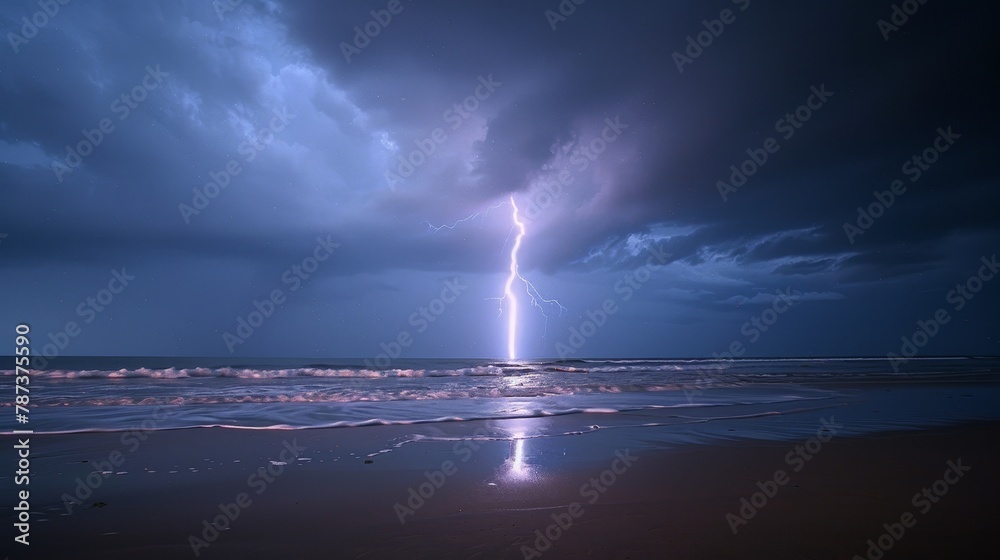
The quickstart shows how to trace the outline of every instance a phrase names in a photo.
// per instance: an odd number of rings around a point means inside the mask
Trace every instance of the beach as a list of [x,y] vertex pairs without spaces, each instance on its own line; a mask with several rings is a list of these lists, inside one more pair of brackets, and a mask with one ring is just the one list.
[[1000,115],[988,84],[1000,52],[1000,3],[897,0],[882,2],[719,2],[190,0],[2,0],[0,10],[10,48],[0,73],[0,293],[0,324],[7,324],[0,365],[0,560],[253,560],[625,560],[722,559],[867,560],[984,558],[993,550],[1000,497],[1000,175],[996,168]]

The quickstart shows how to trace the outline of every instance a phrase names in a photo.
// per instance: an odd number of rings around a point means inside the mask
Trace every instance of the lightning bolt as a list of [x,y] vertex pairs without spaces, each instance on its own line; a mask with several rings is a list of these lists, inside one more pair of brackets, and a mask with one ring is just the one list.
[[508,352],[509,360],[514,360],[516,352],[517,310],[517,300],[512,290],[512,286],[515,278],[521,278],[518,268],[517,254],[526,231],[524,223],[519,220],[518,209],[512,195],[509,200],[513,208],[512,218],[515,227],[518,231],[510,254],[509,275],[505,283],[503,299],[508,299]]
[[[512,289],[515,278],[524,283],[526,293],[532,306],[538,308],[546,319],[545,326],[545,332],[547,333],[548,314],[542,303],[549,305],[554,304],[558,307],[560,314],[567,309],[557,300],[544,298],[533,284],[521,275],[519,271],[518,254],[526,229],[525,224],[519,219],[519,210],[512,195],[509,200],[512,207],[512,217],[513,225],[511,231],[518,230],[510,254],[509,274],[504,287],[504,296],[498,299],[502,302],[508,299],[508,359],[512,361],[516,359],[517,307],[517,299]],[[501,302],[501,315],[503,309]]]
[[484,211],[474,213],[451,224],[444,224],[439,226],[435,226],[428,221],[421,222],[428,225],[429,230],[436,233],[443,229],[453,230],[460,224],[470,221],[478,217],[485,220],[491,210],[498,208],[508,202],[503,201],[489,207]]
[[507,309],[507,341],[508,359],[512,361],[516,359],[518,320],[518,300],[514,288],[515,279],[521,281],[525,287],[525,293],[531,305],[538,308],[545,318],[545,330],[546,334],[549,315],[546,309],[554,305],[559,309],[560,314],[567,309],[558,300],[545,298],[532,283],[519,273],[518,253],[526,232],[525,223],[521,221],[518,208],[512,195],[508,200],[497,203],[480,212],[472,214],[453,223],[436,226],[427,221],[421,222],[428,226],[429,230],[436,233],[444,229],[452,230],[461,224],[480,218],[484,220],[490,211],[509,203],[512,208],[512,218],[513,224],[504,245],[516,231],[516,235],[509,256],[508,275],[504,285],[503,296],[489,299],[499,301],[499,318],[503,314],[505,302]]

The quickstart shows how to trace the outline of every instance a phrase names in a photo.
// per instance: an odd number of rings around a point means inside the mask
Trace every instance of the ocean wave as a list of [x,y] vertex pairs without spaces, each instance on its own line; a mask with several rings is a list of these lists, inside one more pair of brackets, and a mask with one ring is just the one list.
[[[395,418],[371,417],[362,419],[338,420],[305,424],[292,424],[278,421],[266,422],[256,425],[216,422],[185,423],[175,424],[165,421],[157,425],[146,427],[138,425],[129,427],[96,427],[48,430],[44,428],[34,430],[34,434],[66,434],[127,432],[141,429],[146,432],[166,431],[184,429],[207,428],[219,428],[241,430],[291,430],[370,427],[375,426],[406,426],[502,420],[524,419],[582,415],[613,415],[624,412],[632,412],[670,408],[659,405],[647,405],[631,407],[589,407],[537,408],[508,413],[454,415],[417,418]],[[665,417],[702,422],[701,418],[695,419],[678,414]],[[13,435],[13,431],[0,431],[0,435]],[[711,407],[707,404],[700,407]],[[131,424],[126,420],[126,426]],[[135,420],[141,419],[137,415]],[[590,428],[597,429],[596,425]]]
[[[84,395],[47,395],[33,400],[33,406],[44,407],[75,407],[84,406],[99,407],[122,406],[244,404],[301,403],[351,403],[405,401],[438,401],[468,399],[537,398],[564,396],[578,396],[638,393],[678,392],[686,388],[693,389],[696,385],[653,385],[647,386],[594,384],[575,386],[516,387],[427,387],[407,388],[403,387],[365,388],[308,389],[292,387],[284,391],[274,388],[251,392],[235,391],[194,394],[190,392],[180,394],[170,393],[138,396],[130,394],[104,392]],[[13,406],[12,402],[0,401],[0,408]]]
[[[864,378],[873,379],[911,376],[964,375],[998,371],[996,365],[989,361],[974,368],[956,368],[937,358],[907,371],[894,374],[882,358],[830,358],[813,360],[789,359],[767,360],[750,359],[730,360],[564,360],[517,363],[502,362],[473,364],[463,367],[402,367],[381,369],[357,366],[249,367],[238,366],[94,369],[59,369],[32,371],[31,375],[38,378],[56,380],[124,380],[233,379],[244,380],[323,379],[346,379],[485,378],[552,377],[558,383],[559,376],[586,377],[599,377],[607,384],[618,384],[625,380],[654,378],[682,384],[694,379],[704,382],[727,384],[749,383],[780,379],[804,381],[833,378],[854,379]],[[0,370],[0,378],[15,376],[14,370]],[[951,358],[952,363],[967,358]]]
[[[34,375],[50,379],[129,379],[134,378],[155,379],[222,378],[255,379],[310,378],[369,378],[468,377],[513,377],[536,374],[557,373],[591,374],[644,372],[653,373],[683,371],[683,367],[676,365],[642,366],[632,365],[612,365],[581,367],[544,363],[528,365],[515,365],[502,363],[456,368],[426,369],[395,368],[391,369],[302,367],[277,369],[265,368],[209,367],[177,368],[96,369],[66,370],[62,369],[38,371]],[[14,375],[13,370],[0,370],[1,375]]]
[[[137,378],[160,379],[209,378],[215,377],[247,379],[314,378],[470,377],[512,377],[541,374],[605,374],[628,373],[646,374],[671,373],[712,376],[730,374],[752,378],[802,374],[813,375],[817,373],[850,376],[872,374],[887,375],[891,370],[889,361],[882,357],[850,357],[846,358],[751,358],[729,359],[565,359],[516,362],[477,360],[419,360],[399,361],[391,368],[375,368],[357,361],[345,361],[341,364],[305,363],[284,367],[273,364],[225,364],[216,359],[204,359],[201,364],[191,358],[177,361],[193,362],[190,368],[171,363],[171,367],[149,367],[141,363],[130,367],[93,367],[99,362],[135,363],[138,358],[72,358],[62,367],[53,366],[51,370],[32,371],[32,375],[54,379],[124,379]],[[916,358],[907,361],[907,372],[921,374],[963,369],[956,363],[976,361],[975,367],[995,371],[997,358],[950,357]],[[84,361],[92,367],[66,367],[71,363]],[[2,369],[0,375],[13,376],[14,370]]]
[[[479,376],[497,376],[516,375],[517,372],[493,366],[476,366],[472,367],[448,369],[396,369],[328,368],[311,367],[275,369],[237,368],[230,367],[208,368],[204,367],[186,368],[144,368],[108,370],[51,370],[39,371],[33,375],[51,379],[128,379],[132,378],[157,379],[220,378],[259,379],[306,378],[393,378],[426,377]],[[2,375],[14,375],[12,370],[2,370]],[[526,369],[523,373],[534,373],[534,370]]]

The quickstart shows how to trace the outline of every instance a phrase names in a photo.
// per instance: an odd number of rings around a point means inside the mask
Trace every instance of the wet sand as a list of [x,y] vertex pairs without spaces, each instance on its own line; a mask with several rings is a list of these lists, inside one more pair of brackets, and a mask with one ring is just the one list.
[[[991,543],[997,514],[1000,423],[980,423],[928,430],[898,432],[866,437],[836,436],[778,442],[739,440],[669,446],[648,440],[644,429],[601,431],[579,435],[512,441],[426,441],[407,444],[382,454],[367,456],[412,431],[405,426],[302,430],[242,430],[207,428],[152,432],[135,441],[118,432],[32,436],[32,519],[30,556],[18,545],[4,545],[11,557],[194,558],[596,558],[867,558],[868,540],[878,541],[888,523],[903,529],[900,537],[883,537],[882,544],[892,546],[884,558],[975,557]],[[484,423],[462,422],[450,429],[468,436]],[[11,478],[4,478],[6,502],[13,503]],[[11,528],[10,507],[4,507],[0,522]],[[740,511],[743,498],[763,507]],[[947,463],[960,460],[960,478]],[[933,497],[914,499],[926,486]],[[527,422],[555,422],[559,419],[536,418]],[[113,457],[119,465],[100,464]]]

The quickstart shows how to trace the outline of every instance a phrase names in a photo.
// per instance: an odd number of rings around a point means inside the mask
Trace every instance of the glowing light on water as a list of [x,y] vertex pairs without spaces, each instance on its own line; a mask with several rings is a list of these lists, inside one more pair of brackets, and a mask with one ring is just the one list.
[[514,451],[512,461],[511,472],[517,476],[523,476],[526,472],[526,467],[524,461],[524,439],[516,439],[514,442]]

